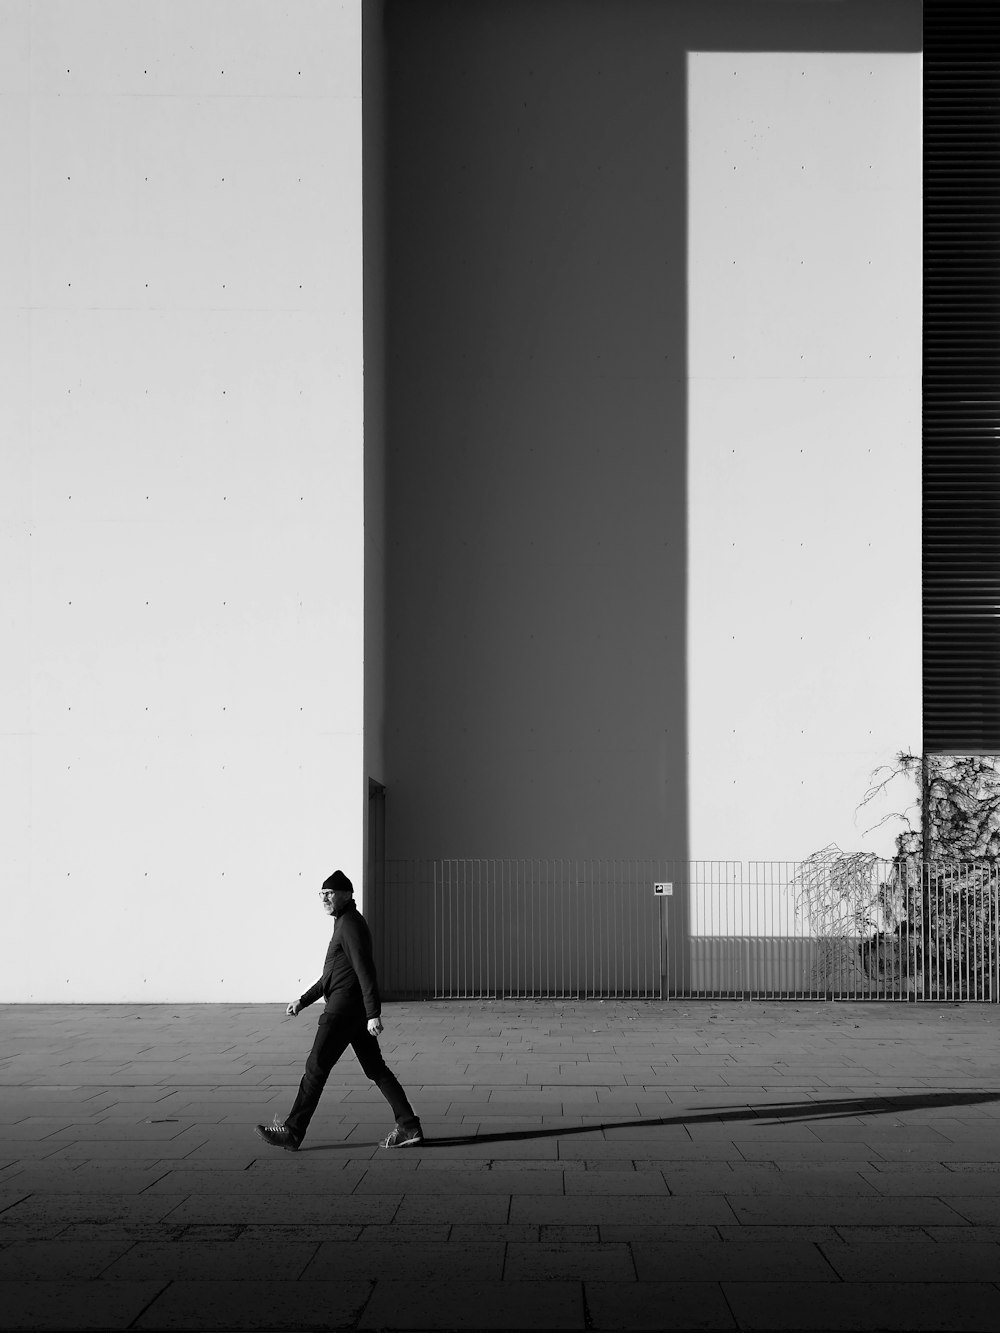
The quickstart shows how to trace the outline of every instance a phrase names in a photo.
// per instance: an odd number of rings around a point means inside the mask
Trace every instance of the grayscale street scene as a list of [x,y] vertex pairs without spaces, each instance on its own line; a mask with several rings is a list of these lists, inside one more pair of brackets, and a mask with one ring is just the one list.
[[322,1333],[517,1330],[983,1330],[1000,1330],[1000,11],[996,0],[0,0],[0,1333]]

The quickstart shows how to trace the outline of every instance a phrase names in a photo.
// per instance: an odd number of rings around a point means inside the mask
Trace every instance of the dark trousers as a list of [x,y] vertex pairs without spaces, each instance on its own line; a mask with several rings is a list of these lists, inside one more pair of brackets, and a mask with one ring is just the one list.
[[320,1017],[317,1031],[293,1107],[284,1124],[300,1142],[303,1138],[317,1106],[331,1070],[348,1046],[352,1047],[366,1076],[373,1082],[388,1102],[398,1125],[407,1129],[419,1123],[399,1082],[386,1065],[380,1050],[378,1040],[367,1032],[367,1018],[362,1010],[352,1008],[338,1011],[327,1011]]

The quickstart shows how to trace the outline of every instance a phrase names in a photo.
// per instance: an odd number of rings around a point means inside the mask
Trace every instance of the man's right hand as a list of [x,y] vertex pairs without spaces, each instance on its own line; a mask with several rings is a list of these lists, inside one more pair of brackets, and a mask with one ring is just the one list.
[[286,1011],[287,1016],[297,1016],[301,1009],[301,1005],[298,999],[288,1004]]

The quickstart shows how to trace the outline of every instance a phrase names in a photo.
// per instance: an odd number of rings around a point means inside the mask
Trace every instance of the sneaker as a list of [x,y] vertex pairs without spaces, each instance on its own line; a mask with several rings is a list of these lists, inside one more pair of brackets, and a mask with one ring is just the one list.
[[297,1151],[299,1143],[294,1137],[291,1131],[275,1116],[273,1124],[269,1125],[256,1124],[255,1131],[258,1136],[271,1146],[291,1151]]
[[396,1126],[393,1130],[381,1144],[382,1148],[394,1148],[418,1145],[424,1142],[421,1126],[417,1125],[406,1128]]

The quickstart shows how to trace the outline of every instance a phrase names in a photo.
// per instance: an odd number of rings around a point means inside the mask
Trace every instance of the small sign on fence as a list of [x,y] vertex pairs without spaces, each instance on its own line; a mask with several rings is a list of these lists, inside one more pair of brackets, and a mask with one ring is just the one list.
[[670,882],[657,882],[653,884],[655,896],[671,896],[673,893],[673,884]]

